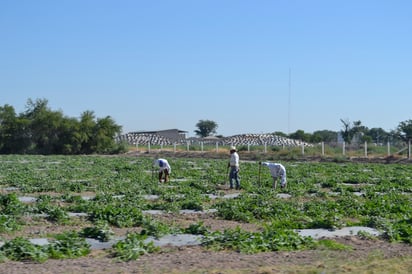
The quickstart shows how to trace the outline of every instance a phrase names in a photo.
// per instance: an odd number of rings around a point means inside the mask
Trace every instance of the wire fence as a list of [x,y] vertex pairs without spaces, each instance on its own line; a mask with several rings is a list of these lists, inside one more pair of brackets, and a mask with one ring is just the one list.
[[154,144],[148,143],[139,145],[137,142],[131,149],[140,152],[160,152],[164,151],[173,152],[180,152],[184,151],[191,152],[195,151],[213,153],[223,153],[228,152],[231,145],[236,145],[237,150],[240,152],[259,153],[294,157],[292,156],[337,157],[363,157],[367,158],[395,156],[410,159],[411,155],[411,144],[409,141],[407,145],[394,145],[389,142],[386,144],[375,144],[366,142],[362,144],[330,143],[308,144],[302,142],[299,146],[277,145],[269,145],[265,144],[261,145],[245,144],[230,144],[223,145],[218,142],[213,143],[209,142],[188,142],[185,144],[179,143],[171,144]]

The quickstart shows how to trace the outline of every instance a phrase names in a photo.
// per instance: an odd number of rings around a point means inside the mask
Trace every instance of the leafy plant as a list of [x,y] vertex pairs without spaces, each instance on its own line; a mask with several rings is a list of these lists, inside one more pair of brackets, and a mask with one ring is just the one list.
[[40,246],[32,244],[30,241],[21,237],[14,238],[16,239],[8,241],[0,248],[0,252],[4,254],[8,259],[16,261],[21,261],[28,260],[38,262],[43,262],[48,259],[48,255],[46,251]]
[[21,226],[15,216],[0,214],[0,232],[5,232],[14,231],[20,229]]
[[50,257],[54,259],[75,258],[79,257],[84,256],[90,253],[90,246],[85,239],[80,237],[76,232],[72,231],[56,235],[54,240],[47,246],[46,245],[47,251],[50,255]]
[[0,196],[0,210],[3,214],[8,215],[12,215],[16,216],[21,215],[27,210],[27,207],[21,202],[20,202],[16,194],[14,193],[3,195],[2,193]]
[[184,234],[185,233],[197,235],[205,235],[209,232],[207,228],[205,227],[203,222],[197,222],[199,223],[191,224],[187,228],[183,229]]
[[54,239],[50,244],[46,246],[48,252],[51,258],[57,259],[70,258],[75,258],[79,257],[84,256],[90,253],[90,245],[74,231],[57,234]]
[[98,240],[102,242],[106,242],[110,240],[114,234],[107,222],[103,221],[98,221],[94,227],[87,227],[83,228],[79,235],[82,237],[88,238],[92,238]]
[[157,247],[155,247],[153,241],[147,242],[147,235],[143,234],[135,233],[129,233],[124,240],[120,241],[113,245],[114,251],[112,255],[120,260],[125,261],[129,261],[138,259],[141,256],[148,253],[152,253],[157,251],[160,249]]
[[47,219],[50,221],[57,222],[57,223],[64,224],[68,222],[70,218],[65,210],[60,207],[56,206],[47,206],[44,211],[47,215]]
[[142,235],[153,236],[157,238],[170,233],[176,232],[176,229],[174,229],[169,225],[152,219],[148,217],[145,217],[143,222],[142,225],[143,230],[139,233]]
[[130,227],[142,225],[143,217],[142,211],[138,209],[129,205],[125,204],[123,206],[112,204],[108,204],[101,207],[96,206],[91,209],[90,216],[91,219],[97,221],[105,221],[113,225],[120,227]]
[[292,250],[296,250],[308,248],[313,246],[313,240],[309,237],[302,237],[291,230],[274,230],[268,227],[262,232],[247,232],[238,227],[234,229],[228,229],[221,232],[217,231],[206,235],[202,242],[202,244],[216,250],[229,249],[244,253],[254,253],[271,251]]

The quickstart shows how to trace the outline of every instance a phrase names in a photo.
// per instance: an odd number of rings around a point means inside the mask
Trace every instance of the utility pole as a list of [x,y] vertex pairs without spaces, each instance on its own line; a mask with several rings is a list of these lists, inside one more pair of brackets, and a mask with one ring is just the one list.
[[291,116],[290,118],[291,114],[291,68],[289,68],[289,82],[288,89],[289,87],[288,100],[288,136],[290,133],[290,122]]

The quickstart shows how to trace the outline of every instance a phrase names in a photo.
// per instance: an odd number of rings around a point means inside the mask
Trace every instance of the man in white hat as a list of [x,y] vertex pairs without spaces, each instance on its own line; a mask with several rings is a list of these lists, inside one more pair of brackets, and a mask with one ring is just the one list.
[[230,156],[231,154],[230,160],[228,164],[228,168],[230,168],[229,176],[230,188],[233,189],[233,180],[235,180],[236,185],[236,189],[240,189],[240,182],[238,172],[239,174],[239,156],[237,152],[236,153],[236,148],[235,146],[231,146],[230,149]]

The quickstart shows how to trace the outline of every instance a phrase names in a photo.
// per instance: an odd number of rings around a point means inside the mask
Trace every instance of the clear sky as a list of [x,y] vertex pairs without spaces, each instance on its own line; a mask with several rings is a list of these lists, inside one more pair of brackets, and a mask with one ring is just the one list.
[[212,120],[218,124],[217,133],[226,136],[244,133],[294,132],[299,129],[309,133],[324,129],[338,131],[343,128],[340,120],[357,121],[370,128],[379,127],[388,131],[396,128],[400,122],[412,119],[412,1],[408,0],[213,0],[157,0],[149,1],[129,0],[0,0],[0,106],[10,104],[19,113],[24,111],[28,99],[47,99],[52,110],[60,110],[68,117],[79,117],[82,112],[92,110],[99,119],[110,115],[123,128],[123,132],[177,128],[188,131],[188,136],[194,136],[198,120]]

